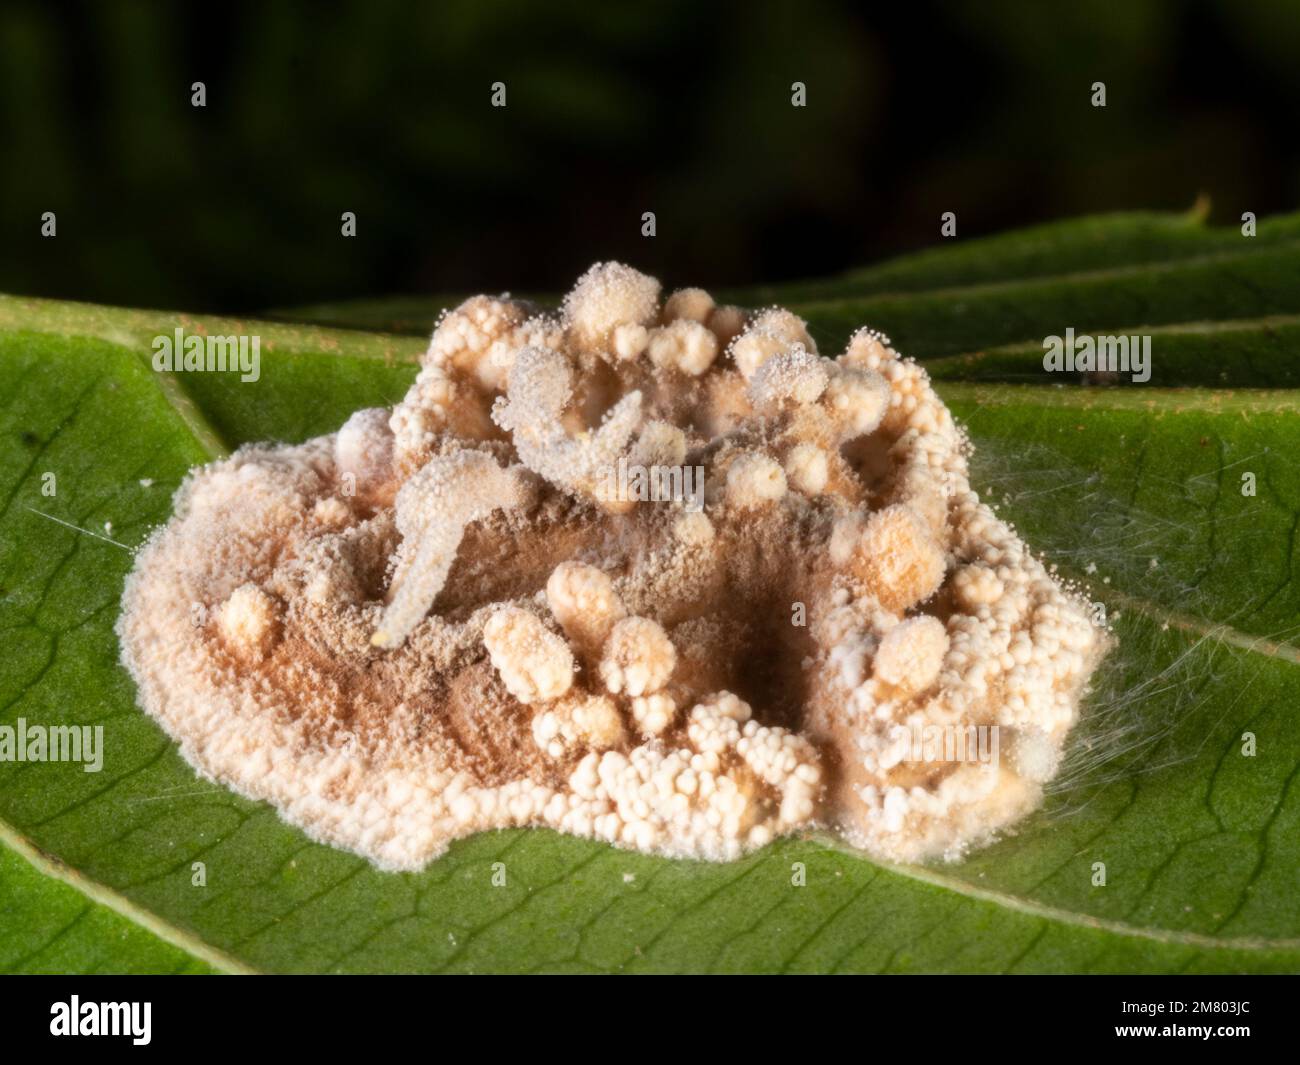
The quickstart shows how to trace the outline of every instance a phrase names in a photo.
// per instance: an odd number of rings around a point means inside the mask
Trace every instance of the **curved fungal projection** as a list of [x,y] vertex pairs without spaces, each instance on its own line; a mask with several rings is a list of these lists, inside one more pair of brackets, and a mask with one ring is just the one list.
[[665,855],[727,860],[787,833],[823,827],[890,861],[960,856],[1035,808],[1056,769],[1089,675],[1106,645],[1084,605],[970,489],[967,441],[919,367],[864,328],[835,359],[821,355],[803,320],[779,307],[748,313],[689,288],[662,298],[658,281],[621,264],[593,265],[553,315],[508,298],[473,297],[440,320],[410,392],[391,410],[360,410],[335,434],[292,446],[255,445],[192,472],[177,494],[174,518],[142,548],[125,592],[118,635],[142,702],[200,773],[271,804],[313,837],[359,853],[386,869],[419,869],[460,835],[503,826],[542,826]]

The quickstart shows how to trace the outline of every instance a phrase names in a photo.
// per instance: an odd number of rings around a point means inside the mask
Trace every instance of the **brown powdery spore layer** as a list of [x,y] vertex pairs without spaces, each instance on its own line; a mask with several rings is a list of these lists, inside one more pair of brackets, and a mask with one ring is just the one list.
[[[142,702],[201,774],[271,804],[313,837],[360,853],[386,869],[416,869],[473,831],[533,824],[666,855],[730,859],[783,834],[824,826],[892,861],[959,855],[1037,807],[1077,714],[1080,695],[1105,642],[1079,599],[1059,584],[969,487],[965,440],[918,364],[899,357],[882,335],[861,330],[836,360],[820,356],[803,320],[780,308],[747,313],[688,288],[661,300],[659,282],[621,264],[593,265],[552,316],[509,298],[474,297],[441,319],[410,392],[393,410],[360,410],[337,433],[295,446],[251,446],[191,473],[176,495],[176,515],[140,550],[117,630]],[[899,729],[999,727],[1000,759],[925,761],[899,751]],[[628,490],[640,471],[676,471],[650,500]]]

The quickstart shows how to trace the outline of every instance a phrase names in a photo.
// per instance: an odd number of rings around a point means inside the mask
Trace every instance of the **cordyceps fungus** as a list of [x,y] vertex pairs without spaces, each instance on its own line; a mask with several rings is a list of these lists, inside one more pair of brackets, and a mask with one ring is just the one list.
[[[821,356],[801,319],[779,308],[748,314],[687,288],[661,302],[658,281],[618,264],[598,264],[584,275],[553,317],[506,298],[475,297],[441,319],[410,392],[392,411],[360,410],[335,434],[295,446],[251,446],[191,474],[177,494],[175,516],[143,548],[126,590],[118,633],[143,703],[201,773],[275,805],[292,824],[394,870],[421,867],[457,837],[491,827],[540,825],[662,854],[727,859],[788,832],[824,825],[879,856],[901,860],[958,855],[1038,805],[1105,640],[1083,607],[969,488],[965,440],[918,365],[899,357],[881,335],[861,330],[837,360]],[[990,758],[952,748],[987,729],[1001,736]]]

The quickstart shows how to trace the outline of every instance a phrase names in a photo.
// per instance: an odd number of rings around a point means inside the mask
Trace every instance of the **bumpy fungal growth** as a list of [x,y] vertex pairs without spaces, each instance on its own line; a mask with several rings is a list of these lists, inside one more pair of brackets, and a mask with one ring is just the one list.
[[740,509],[760,507],[781,499],[788,488],[783,469],[776,460],[764,453],[749,451],[736,456],[728,467],[726,481],[726,499],[731,508]]
[[546,595],[551,612],[574,645],[588,655],[599,652],[616,623],[625,618],[626,610],[607,574],[591,565],[569,561],[560,563],[551,573],[546,585]]
[[260,660],[268,653],[274,641],[276,624],[275,607],[269,596],[252,583],[238,587],[220,607],[218,618],[218,626],[221,636],[232,653],[245,659]]
[[600,484],[620,457],[626,458],[627,448],[641,421],[641,394],[635,390],[621,397],[604,417],[601,425],[593,431],[582,429],[572,437],[565,424],[565,411],[573,395],[573,371],[565,355],[551,348],[529,347],[518,354],[509,372],[506,398],[496,402],[492,416],[503,429],[511,432],[515,447],[523,463],[546,479],[594,498]]
[[505,607],[493,614],[484,627],[483,642],[505,687],[514,698],[525,704],[537,704],[550,702],[565,694],[573,683],[574,657],[566,642],[546,628],[534,614],[517,607]]
[[721,307],[702,289],[679,289],[661,303],[659,282],[624,265],[593,265],[553,315],[506,297],[474,297],[441,318],[409,392],[392,410],[359,410],[335,434],[294,446],[251,446],[191,474],[177,494],[175,515],[140,551],[117,629],[142,701],[201,773],[268,802],[314,837],[361,853],[386,869],[418,869],[459,836],[494,827],[537,825],[668,855],[730,859],[786,833],[824,828],[893,861],[958,856],[1033,809],[1056,771],[1088,677],[1106,643],[1079,599],[1054,579],[968,485],[966,441],[918,365],[900,357],[881,333],[860,330],[837,359],[821,356],[806,323],[788,310]]
[[777,410],[783,403],[810,404],[816,401],[827,388],[829,375],[822,364],[822,360],[798,344],[765,360],[754,373],[749,384],[750,399],[755,409],[765,413]]
[[949,647],[949,639],[943,624],[935,617],[922,614],[908,619],[890,629],[881,640],[874,659],[874,674],[884,682],[909,693],[926,689],[931,686],[938,676]]
[[626,692],[629,696],[637,697],[657,691],[666,684],[676,664],[676,651],[670,639],[657,622],[645,617],[628,617],[615,624],[605,644],[599,672],[608,690],[615,694]]

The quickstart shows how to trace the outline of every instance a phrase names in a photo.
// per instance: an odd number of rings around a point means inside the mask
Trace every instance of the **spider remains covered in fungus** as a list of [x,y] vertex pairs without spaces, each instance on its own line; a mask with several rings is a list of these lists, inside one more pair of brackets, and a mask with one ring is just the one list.
[[[392,410],[359,410],[337,433],[292,446],[251,446],[191,473],[176,495],[176,514],[142,549],[126,589],[118,634],[142,702],[201,773],[275,805],[289,822],[390,869],[418,869],[456,838],[481,829],[534,824],[667,855],[730,859],[783,834],[820,825],[889,860],[955,857],[1037,806],[1077,714],[1080,694],[1105,642],[1083,606],[969,488],[965,439],[918,364],[899,357],[883,336],[863,329],[836,360],[821,356],[802,319],[776,307],[749,314],[686,288],[661,301],[659,282],[619,263],[593,265],[552,316],[507,298],[474,297],[441,319],[409,394]],[[899,729],[1000,730],[1000,758],[920,758],[898,743]],[[702,471],[698,497],[670,492],[646,503],[617,490],[630,468]]]

